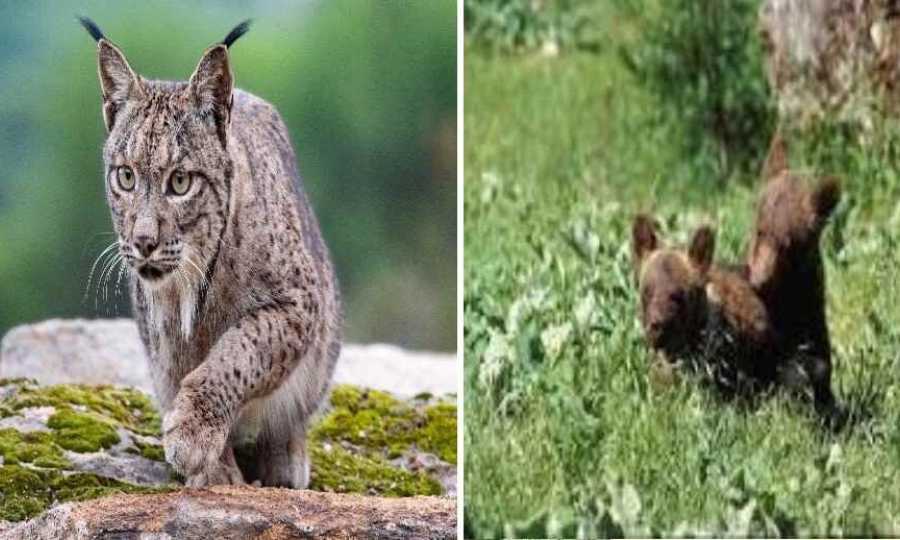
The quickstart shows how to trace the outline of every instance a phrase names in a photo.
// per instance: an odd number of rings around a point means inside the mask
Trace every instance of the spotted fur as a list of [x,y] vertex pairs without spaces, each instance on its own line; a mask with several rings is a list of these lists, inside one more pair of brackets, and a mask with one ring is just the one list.
[[[257,437],[257,468],[263,485],[305,487],[310,477],[305,438],[307,424],[325,396],[340,347],[342,319],[336,278],[315,217],[304,192],[287,129],[276,110],[264,100],[234,88],[227,47],[247,29],[239,25],[224,41],[207,48],[188,82],[151,81],[134,73],[122,52],[91,23],[97,42],[103,118],[109,132],[103,149],[107,197],[121,253],[129,265],[134,315],[149,356],[157,397],[164,414],[163,439],[167,461],[193,486],[248,481],[234,463],[233,442],[248,436]],[[187,192],[176,193],[187,177]]]

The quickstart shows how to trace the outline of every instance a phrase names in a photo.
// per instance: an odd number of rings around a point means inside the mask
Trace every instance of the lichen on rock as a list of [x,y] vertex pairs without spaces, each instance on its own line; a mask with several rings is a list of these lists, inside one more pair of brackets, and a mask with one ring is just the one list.
[[456,464],[456,405],[444,401],[429,405],[428,400],[417,399],[414,403],[402,402],[384,392],[374,390],[366,391],[350,386],[342,385],[334,388],[331,398],[333,409],[313,430],[313,438],[339,440],[367,449],[369,453],[379,453],[383,450],[387,450],[385,457],[392,458],[397,457],[414,446],[423,451],[435,454],[448,463]]
[[[138,485],[100,474],[80,470],[75,458],[81,455],[107,451],[123,442],[119,432],[126,434],[131,443],[125,451],[137,445],[131,439],[147,434],[158,436],[159,419],[148,398],[137,391],[104,386],[94,387],[71,385],[41,387],[29,379],[0,379],[0,412],[4,425],[17,426],[0,428],[0,520],[18,521],[38,514],[57,502],[91,499],[113,493],[152,493],[177,488],[173,485]],[[37,410],[51,411],[41,423],[30,413]],[[110,460],[116,460],[116,452],[110,452]],[[147,450],[136,448],[142,456]]]
[[[154,493],[179,489],[164,460],[160,434],[160,418],[149,397],[139,391],[127,388],[70,384],[44,387],[29,379],[0,379],[0,521],[18,521],[35,516],[58,502],[90,499],[114,493]],[[419,396],[407,403],[381,391],[372,391],[349,386],[337,386],[320,420],[311,428],[309,439],[312,470],[310,490],[390,496],[433,495],[448,492],[447,478],[455,478],[456,450],[456,403],[438,400],[431,396]]]
[[34,469],[19,465],[4,465],[0,469],[0,520],[18,521],[32,517],[42,512],[57,502],[77,501],[91,499],[114,493],[156,493],[171,490],[164,487],[158,488],[134,485],[93,474],[85,473],[66,474],[56,469]]
[[419,395],[410,402],[398,400],[386,392],[362,389],[347,385],[337,385],[332,391],[330,401],[331,409],[312,430],[310,437],[313,466],[311,488],[329,491],[365,493],[392,496],[425,495],[455,492],[456,438],[456,404],[442,401],[434,402],[433,396]]

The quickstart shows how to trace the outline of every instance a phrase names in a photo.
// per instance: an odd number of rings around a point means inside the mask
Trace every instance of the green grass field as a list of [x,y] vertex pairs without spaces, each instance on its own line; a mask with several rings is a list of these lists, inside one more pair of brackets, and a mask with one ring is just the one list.
[[630,222],[636,211],[653,211],[663,224],[666,238],[683,244],[694,227],[707,220],[717,226],[717,259],[735,261],[744,256],[758,181],[749,173],[725,182],[701,176],[679,153],[678,126],[654,124],[653,103],[609,49],[596,54],[568,53],[549,59],[534,55],[494,56],[469,48],[465,60],[464,316],[465,320],[465,523],[467,536],[748,535],[900,535],[900,295],[900,205],[900,179],[889,151],[847,149],[839,139],[818,141],[816,148],[792,156],[792,166],[839,174],[846,194],[822,240],[828,287],[828,312],[835,362],[833,387],[853,415],[849,427],[836,434],[821,428],[809,405],[778,392],[749,407],[727,402],[689,377],[667,391],[650,388],[646,371],[650,360],[636,316],[637,297],[630,267]]

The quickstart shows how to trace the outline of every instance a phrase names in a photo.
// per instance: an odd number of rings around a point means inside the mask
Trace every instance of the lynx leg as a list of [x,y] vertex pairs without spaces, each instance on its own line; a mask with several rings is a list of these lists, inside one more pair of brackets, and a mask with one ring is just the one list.
[[274,430],[265,430],[260,433],[257,443],[257,458],[259,462],[260,479],[263,486],[282,487],[288,487],[298,489],[304,489],[308,486],[310,478],[310,466],[306,446],[306,431],[305,426],[284,427],[288,429]]

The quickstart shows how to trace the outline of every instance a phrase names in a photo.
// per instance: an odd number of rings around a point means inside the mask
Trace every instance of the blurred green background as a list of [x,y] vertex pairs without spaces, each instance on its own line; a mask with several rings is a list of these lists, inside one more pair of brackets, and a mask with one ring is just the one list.
[[0,14],[0,333],[19,323],[55,317],[128,315],[127,293],[86,287],[91,264],[102,248],[114,240],[103,192],[101,149],[104,137],[93,41],[74,19],[74,13],[89,15],[123,50],[135,70],[149,79],[187,79],[205,47],[221,39],[239,20],[254,18],[252,29],[230,51],[237,86],[272,102],[282,114],[293,137],[300,170],[334,257],[345,300],[348,340],[390,342],[417,348],[455,350],[456,244],[456,9],[454,0],[324,1],[296,2],[153,2],[3,3]]

